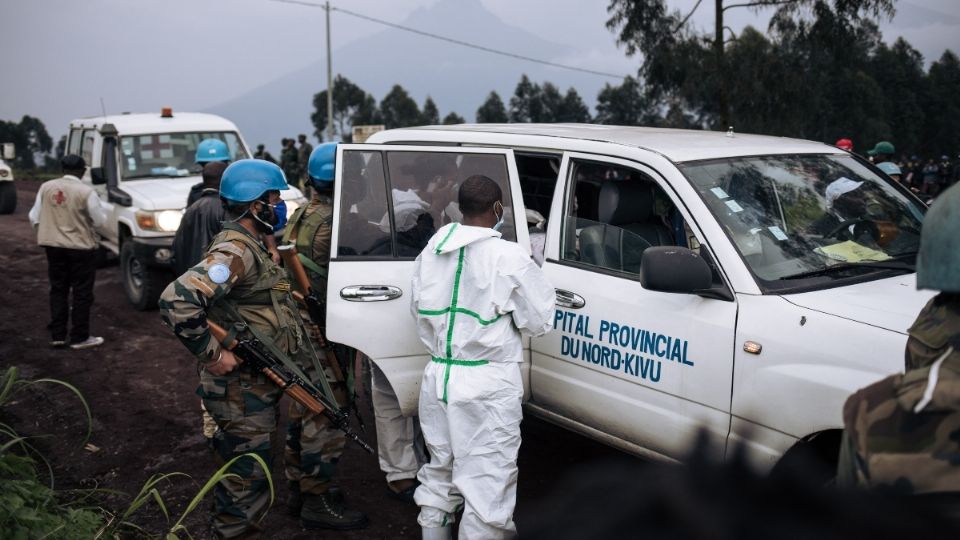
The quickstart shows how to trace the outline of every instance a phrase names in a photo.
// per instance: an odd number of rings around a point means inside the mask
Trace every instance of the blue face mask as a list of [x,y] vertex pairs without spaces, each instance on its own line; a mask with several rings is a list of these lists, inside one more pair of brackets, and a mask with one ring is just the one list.
[[494,206],[494,214],[497,216],[498,220],[492,228],[495,231],[500,231],[504,223],[504,218],[505,212],[504,212],[502,204],[498,202],[497,204],[500,204],[501,210],[498,216],[496,210],[496,206]]
[[285,227],[287,220],[287,208],[284,201],[280,200],[278,203],[273,206],[273,210],[276,216],[276,224],[272,226],[275,233],[281,230]]

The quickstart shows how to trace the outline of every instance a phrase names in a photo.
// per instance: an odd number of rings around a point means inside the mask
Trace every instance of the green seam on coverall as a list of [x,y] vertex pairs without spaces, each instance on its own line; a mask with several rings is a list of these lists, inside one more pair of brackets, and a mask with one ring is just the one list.
[[[440,400],[447,404],[448,386],[449,378],[452,365],[471,367],[488,364],[488,360],[467,360],[452,358],[452,343],[454,324],[457,312],[473,317],[482,325],[486,326],[500,319],[501,315],[489,320],[481,318],[476,312],[456,306],[458,302],[459,288],[465,254],[465,247],[460,247],[458,257],[458,261],[450,306],[439,310],[430,310],[418,309],[418,314],[429,316],[449,315],[446,343],[446,357],[442,358],[435,356],[430,357],[433,362],[445,364],[443,390]],[[455,223],[435,250],[438,254],[443,245],[450,237],[457,224]]]

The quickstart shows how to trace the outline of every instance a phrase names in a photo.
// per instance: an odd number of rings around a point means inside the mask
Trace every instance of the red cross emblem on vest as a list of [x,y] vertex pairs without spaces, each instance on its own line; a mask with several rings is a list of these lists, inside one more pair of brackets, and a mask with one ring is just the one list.
[[58,190],[55,194],[53,198],[53,202],[54,201],[56,205],[63,205],[66,199],[64,194],[62,190]]

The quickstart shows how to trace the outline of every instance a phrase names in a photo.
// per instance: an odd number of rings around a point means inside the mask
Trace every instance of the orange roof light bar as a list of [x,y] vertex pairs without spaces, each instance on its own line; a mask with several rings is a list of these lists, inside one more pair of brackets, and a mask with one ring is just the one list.
[[173,116],[172,108],[170,107],[163,107],[161,110],[161,117],[164,118],[172,118]]

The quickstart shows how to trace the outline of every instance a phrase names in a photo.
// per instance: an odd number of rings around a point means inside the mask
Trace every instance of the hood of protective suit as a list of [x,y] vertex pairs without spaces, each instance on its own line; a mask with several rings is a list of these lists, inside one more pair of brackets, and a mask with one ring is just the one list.
[[465,226],[455,223],[451,223],[441,228],[431,240],[427,247],[432,250],[437,254],[444,254],[456,251],[463,247],[472,243],[490,238],[501,238],[501,233],[490,228],[477,227],[471,226]]
[[500,233],[489,228],[466,226],[454,223],[441,228],[431,239],[416,261],[411,286],[411,308],[421,340],[433,357],[460,361],[521,362],[523,358],[521,332],[537,336],[551,329],[555,298],[554,290],[538,267],[524,250],[514,242],[500,240]]

